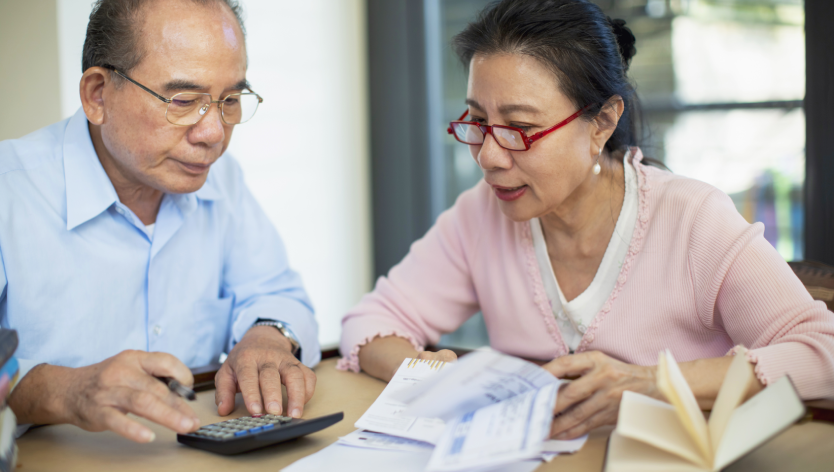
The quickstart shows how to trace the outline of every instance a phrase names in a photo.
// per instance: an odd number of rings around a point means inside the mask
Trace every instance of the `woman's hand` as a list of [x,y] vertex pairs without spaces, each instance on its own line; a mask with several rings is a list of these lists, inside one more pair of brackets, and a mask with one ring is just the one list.
[[447,349],[443,349],[435,352],[427,351],[422,351],[417,355],[417,359],[428,360],[436,360],[444,362],[455,362],[457,358],[456,354],[452,351]]
[[664,399],[656,387],[655,366],[640,366],[623,363],[597,351],[559,357],[542,367],[558,378],[577,378],[563,386],[558,393],[551,430],[551,437],[555,439],[571,439],[579,437],[599,426],[616,423],[621,398],[624,391],[629,390],[659,399]]

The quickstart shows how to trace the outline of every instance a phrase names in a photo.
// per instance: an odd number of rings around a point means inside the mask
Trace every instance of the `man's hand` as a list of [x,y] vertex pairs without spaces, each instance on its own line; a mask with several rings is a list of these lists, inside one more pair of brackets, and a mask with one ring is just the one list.
[[153,376],[170,376],[187,386],[193,385],[193,377],[189,369],[173,356],[165,353],[136,351],[124,351],[102,362],[81,368],[69,368],[43,364],[35,367],[22,379],[10,398],[9,404],[18,417],[18,422],[40,424],[71,423],[89,431],[111,430],[131,440],[144,443],[153,441],[156,437],[150,429],[127,416],[130,412],[180,433],[192,432],[199,427],[199,420],[184,400],[169,390],[166,385]]
[[301,418],[304,404],[312,398],[316,383],[316,377],[312,370],[305,366],[291,353],[292,345],[278,330],[270,326],[255,326],[248,331],[240,342],[236,345],[215,377],[216,393],[216,402],[219,416],[229,415],[234,409],[236,392],[241,392],[247,409],[250,414],[261,414],[265,411],[270,414],[282,415],[282,383],[286,386],[288,401],[287,410],[290,417]]
[[663,399],[656,387],[655,367],[640,366],[628,364],[618,361],[597,351],[559,357],[542,367],[558,378],[579,377],[560,389],[554,411],[555,416],[551,428],[551,437],[558,439],[571,439],[579,437],[599,426],[616,423],[622,394],[626,389],[659,399]]

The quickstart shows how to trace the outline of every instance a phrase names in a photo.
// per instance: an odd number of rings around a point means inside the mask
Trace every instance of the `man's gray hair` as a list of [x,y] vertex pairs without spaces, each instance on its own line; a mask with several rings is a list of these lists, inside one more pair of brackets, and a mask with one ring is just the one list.
[[[142,20],[142,9],[149,0],[96,0],[93,6],[86,33],[82,57],[82,72],[93,66],[112,66],[126,73],[139,64],[143,57],[143,52],[139,43],[138,31]],[[245,36],[245,30],[242,15],[242,9],[237,0],[189,0],[198,5],[222,4],[228,7],[235,16]]]

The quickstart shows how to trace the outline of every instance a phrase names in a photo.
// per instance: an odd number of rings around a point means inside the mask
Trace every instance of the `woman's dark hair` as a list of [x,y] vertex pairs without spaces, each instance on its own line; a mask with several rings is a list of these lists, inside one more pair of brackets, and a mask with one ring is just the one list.
[[597,117],[607,101],[616,94],[623,98],[625,107],[615,130],[605,146],[609,152],[619,150],[628,145],[638,145],[640,110],[635,92],[626,75],[631,59],[636,53],[635,38],[623,20],[608,18],[598,6],[587,0],[504,0],[492,4],[482,11],[477,18],[453,39],[453,47],[467,69],[473,56],[507,53],[522,54],[535,58],[553,72],[557,78],[561,89],[578,109],[589,106],[582,118],[589,121]]
[[[139,42],[138,32],[141,27],[143,9],[149,0],[97,0],[93,5],[86,33],[82,56],[82,73],[91,67],[109,65],[127,73],[142,61],[144,53]],[[241,29],[245,33],[242,17],[242,10],[237,1],[233,0],[191,0],[194,4],[203,5],[218,4],[227,6],[236,17]]]

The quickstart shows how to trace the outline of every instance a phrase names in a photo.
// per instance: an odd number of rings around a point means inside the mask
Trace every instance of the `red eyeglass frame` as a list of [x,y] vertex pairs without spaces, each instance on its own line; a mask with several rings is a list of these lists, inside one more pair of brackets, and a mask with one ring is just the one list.
[[505,149],[513,151],[523,151],[520,149],[508,149],[501,145],[492,132],[492,128],[499,128],[511,130],[518,132],[521,136],[525,147],[524,151],[528,151],[533,143],[560,128],[565,126],[583,114],[591,105],[587,105],[566,119],[547,129],[534,134],[528,137],[526,133],[521,129],[516,127],[500,125],[486,125],[469,121],[461,121],[468,115],[469,110],[465,111],[458,120],[451,121],[446,133],[453,135],[458,142],[469,145],[479,145],[484,143],[476,144],[471,144],[460,140],[452,127],[456,124],[464,124],[478,126],[484,136],[484,141],[488,134],[492,135],[498,145]]

